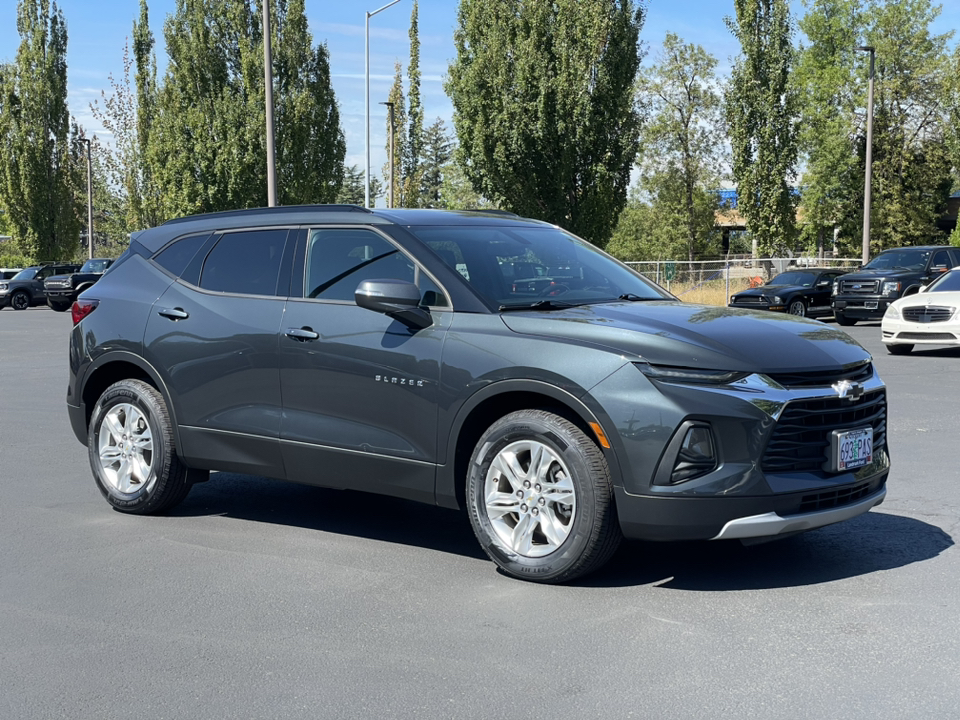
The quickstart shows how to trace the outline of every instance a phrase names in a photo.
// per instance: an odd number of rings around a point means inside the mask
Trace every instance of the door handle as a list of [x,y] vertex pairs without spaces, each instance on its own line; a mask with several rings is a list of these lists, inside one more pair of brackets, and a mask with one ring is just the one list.
[[315,340],[319,339],[320,335],[307,326],[302,328],[289,328],[285,330],[285,335],[295,340],[302,342],[310,340]]
[[163,308],[158,310],[158,314],[174,321],[185,319],[189,317],[189,313],[180,308]]

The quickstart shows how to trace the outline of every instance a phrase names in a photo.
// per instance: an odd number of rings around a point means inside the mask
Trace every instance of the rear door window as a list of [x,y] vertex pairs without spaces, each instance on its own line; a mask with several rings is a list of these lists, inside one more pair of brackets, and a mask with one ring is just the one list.
[[203,263],[199,284],[201,288],[216,292],[272,296],[277,294],[277,287],[283,253],[288,233],[288,229],[266,229],[225,233],[209,253]]
[[176,277],[181,276],[206,239],[209,238],[209,232],[180,238],[169,244],[153,257],[153,261]]

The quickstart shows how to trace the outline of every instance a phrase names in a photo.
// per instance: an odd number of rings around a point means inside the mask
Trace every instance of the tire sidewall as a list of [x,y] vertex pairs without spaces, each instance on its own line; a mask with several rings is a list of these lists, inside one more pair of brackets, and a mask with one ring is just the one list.
[[[24,310],[30,307],[31,299],[29,295],[24,290],[18,290],[11,296],[10,301],[11,307],[15,310]],[[21,305],[18,305],[18,299],[23,298],[26,300]]]
[[[471,523],[483,550],[509,574],[519,578],[534,581],[548,581],[565,574],[579,562],[597,531],[595,525],[597,501],[587,462],[576,441],[563,426],[537,418],[512,415],[504,418],[493,425],[481,438],[472,456],[468,476],[468,506]],[[501,450],[509,444],[523,439],[534,439],[547,445],[562,458],[571,475],[576,494],[576,512],[570,533],[559,549],[544,557],[532,558],[518,555],[502,543],[492,525],[485,508],[484,495],[487,473],[493,461]]]
[[[788,306],[788,313],[797,317],[806,317],[806,308],[805,303],[800,299],[796,298],[791,300]],[[794,312],[794,308],[798,303],[800,307],[800,312]]]
[[[154,399],[141,391],[133,381],[121,381],[107,389],[99,399],[94,407],[88,431],[88,453],[92,471],[98,488],[105,498],[113,507],[126,512],[134,512],[145,509],[155,497],[164,476],[163,469],[168,462],[168,450],[163,430],[158,420],[160,416]],[[115,406],[123,403],[129,404],[139,409],[144,416],[149,427],[153,444],[153,454],[149,479],[141,488],[130,494],[120,493],[103,478],[99,460],[99,439],[104,417]]]

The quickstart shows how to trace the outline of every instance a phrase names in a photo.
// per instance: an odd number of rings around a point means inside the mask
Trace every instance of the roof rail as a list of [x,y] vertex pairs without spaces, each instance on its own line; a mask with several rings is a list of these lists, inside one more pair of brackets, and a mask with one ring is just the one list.
[[318,205],[295,205],[261,208],[251,208],[207,213],[172,219],[162,224],[167,225],[194,220],[199,218],[208,219],[239,217],[250,215],[258,215],[281,214],[310,211],[333,212],[346,212],[373,213],[368,209],[357,205],[345,204],[334,204]]
[[456,212],[470,212],[505,216],[510,217],[522,217],[515,213],[508,211],[497,209],[488,209],[472,208],[468,209],[456,210]]

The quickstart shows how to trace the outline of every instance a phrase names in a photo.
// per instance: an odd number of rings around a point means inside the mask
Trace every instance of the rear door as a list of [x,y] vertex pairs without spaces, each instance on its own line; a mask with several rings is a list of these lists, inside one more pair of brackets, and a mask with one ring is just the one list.
[[[305,233],[297,252],[298,264],[280,336],[281,380],[283,398],[282,445],[288,478],[316,485],[367,490],[432,502],[437,451],[438,383],[442,345],[451,316],[444,291],[388,237],[368,228],[317,228]],[[395,279],[418,283],[434,321],[430,328],[414,329],[383,314],[357,307],[353,292],[366,279]]]
[[188,462],[199,467],[284,477],[279,445],[281,404],[277,340],[285,303],[285,292],[277,292],[283,264],[292,262],[286,254],[288,227],[227,231],[207,243],[208,253],[190,262],[199,271],[193,279],[188,271],[168,288],[152,308],[144,339],[144,355],[163,376],[174,404],[181,440],[181,452]]

